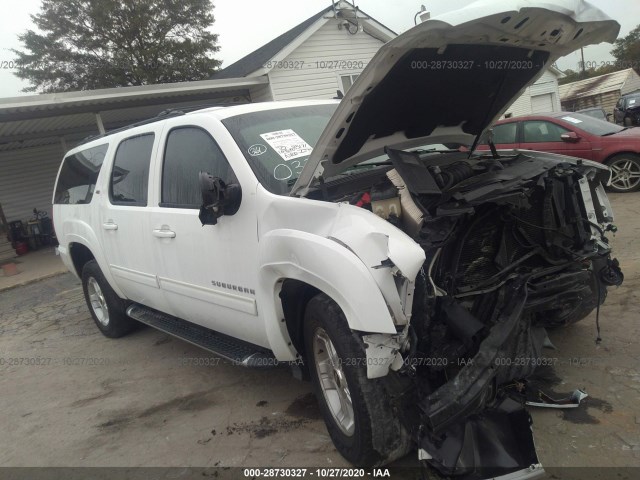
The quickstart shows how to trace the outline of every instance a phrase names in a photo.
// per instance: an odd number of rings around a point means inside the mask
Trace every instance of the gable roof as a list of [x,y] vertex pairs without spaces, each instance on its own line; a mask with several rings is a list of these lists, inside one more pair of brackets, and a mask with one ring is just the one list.
[[559,90],[561,101],[575,100],[580,98],[589,97],[622,89],[629,76],[636,73],[631,69],[627,69],[569,83],[564,85],[559,85]]
[[[280,52],[293,42],[315,23],[329,13],[333,11],[334,7],[333,5],[322,10],[286,32],[254,51],[225,68],[209,77],[212,79],[235,78],[244,77],[262,68],[268,61],[272,59]],[[392,34],[398,35],[390,29],[358,9],[357,11],[367,17]]]

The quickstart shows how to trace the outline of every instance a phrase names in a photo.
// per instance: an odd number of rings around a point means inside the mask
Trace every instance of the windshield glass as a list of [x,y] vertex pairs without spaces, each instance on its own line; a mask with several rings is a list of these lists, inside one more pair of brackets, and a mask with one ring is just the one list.
[[591,134],[601,136],[614,134],[625,129],[621,127],[609,122],[591,117],[590,116],[578,113],[568,113],[558,118],[574,126]]
[[288,194],[300,174],[320,136],[338,105],[335,103],[273,109],[238,115],[221,120],[236,142],[261,184],[271,192],[277,194]]
[[634,108],[640,106],[640,94],[633,94],[625,97],[625,108]]

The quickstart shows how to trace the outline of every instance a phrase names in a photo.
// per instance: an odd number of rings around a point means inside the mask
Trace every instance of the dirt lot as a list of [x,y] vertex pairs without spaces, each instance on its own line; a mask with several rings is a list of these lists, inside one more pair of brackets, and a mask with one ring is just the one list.
[[[0,466],[120,466],[275,467],[348,466],[333,447],[307,383],[294,380],[286,367],[259,372],[223,363],[199,349],[147,327],[117,341],[101,336],[87,312],[79,281],[67,274],[0,293],[0,426]],[[640,466],[640,243],[640,194],[612,195],[619,231],[612,243],[626,276],[623,286],[612,290],[601,312],[602,345],[595,346],[595,314],[572,328],[551,332],[550,336],[558,350],[547,353],[558,360],[549,377],[551,390],[564,394],[581,387],[591,395],[582,408],[568,412],[533,410],[534,430],[540,458],[544,466]],[[414,453],[399,463],[413,464]]]

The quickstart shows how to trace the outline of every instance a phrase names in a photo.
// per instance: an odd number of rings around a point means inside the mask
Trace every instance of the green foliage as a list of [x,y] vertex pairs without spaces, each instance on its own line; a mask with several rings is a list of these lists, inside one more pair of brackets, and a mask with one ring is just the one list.
[[630,32],[626,37],[616,40],[615,47],[611,52],[622,68],[634,68],[635,71],[640,74],[640,24],[635,29]]
[[12,50],[17,56],[17,76],[32,83],[25,91],[56,92],[188,81],[207,79],[222,63],[210,56],[220,49],[216,44],[218,36],[207,30],[214,22],[211,0],[42,0],[41,11],[31,17],[39,32],[28,30],[18,37],[25,46],[24,51]]

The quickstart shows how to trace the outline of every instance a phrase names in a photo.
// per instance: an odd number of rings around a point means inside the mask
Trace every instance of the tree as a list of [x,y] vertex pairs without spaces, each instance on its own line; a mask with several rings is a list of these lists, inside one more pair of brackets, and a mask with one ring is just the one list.
[[28,30],[18,37],[25,47],[24,51],[15,50],[17,67],[15,75],[32,83],[24,91],[39,91],[44,93],[175,82],[207,79],[222,63],[210,56],[219,50],[217,43],[218,36],[207,30],[214,22],[212,0],[43,0],[40,13],[30,16],[39,32]]
[[616,40],[615,47],[610,53],[616,58],[617,62],[621,69],[632,68],[638,73],[640,74],[640,24],[635,29],[630,32],[626,37]]

